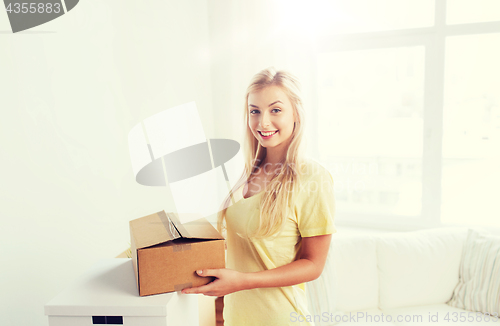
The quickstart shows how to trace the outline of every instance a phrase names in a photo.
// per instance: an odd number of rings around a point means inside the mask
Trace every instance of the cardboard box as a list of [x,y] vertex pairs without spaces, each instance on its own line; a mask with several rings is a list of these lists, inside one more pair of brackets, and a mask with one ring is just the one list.
[[133,220],[129,222],[130,228],[132,257],[136,280],[140,296],[179,291],[185,288],[201,286],[214,280],[214,277],[201,277],[194,272],[199,269],[212,269],[225,268],[225,246],[224,239],[216,229],[204,218],[199,215],[199,219],[193,220],[191,213],[186,219],[192,222],[181,224],[178,214],[161,211],[156,213]]
[[176,326],[180,325],[193,326],[199,326],[201,319],[198,313],[198,300],[197,296],[175,292],[145,297],[140,297],[138,291],[135,280],[132,259],[128,258],[122,259],[112,258],[99,260],[85,271],[62,291],[45,305],[45,313],[48,317],[48,326],[74,326],[106,324],[115,324],[133,326]]

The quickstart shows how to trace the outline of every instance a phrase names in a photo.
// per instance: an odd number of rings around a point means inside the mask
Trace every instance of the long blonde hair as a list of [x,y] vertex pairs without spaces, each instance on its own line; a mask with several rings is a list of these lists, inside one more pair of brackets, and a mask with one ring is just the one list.
[[246,131],[245,135],[244,152],[245,168],[239,180],[226,198],[218,214],[218,231],[225,235],[225,222],[226,212],[232,198],[232,194],[244,184],[249,181],[250,177],[263,161],[267,153],[267,149],[261,146],[257,139],[253,135],[249,126],[249,119],[248,98],[250,93],[258,91],[270,86],[279,86],[288,97],[294,110],[296,121],[292,134],[289,140],[289,145],[285,156],[280,165],[280,169],[274,175],[264,191],[268,193],[261,198],[259,226],[253,235],[254,238],[263,238],[277,235],[283,229],[288,215],[292,210],[296,191],[300,182],[301,169],[305,161],[303,140],[305,115],[300,94],[300,85],[298,79],[287,71],[276,71],[272,66],[254,75],[246,91],[244,112]]

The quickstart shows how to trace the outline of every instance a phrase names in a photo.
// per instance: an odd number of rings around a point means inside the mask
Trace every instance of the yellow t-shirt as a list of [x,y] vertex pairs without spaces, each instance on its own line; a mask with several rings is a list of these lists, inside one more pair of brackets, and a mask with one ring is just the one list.
[[[333,179],[330,173],[317,162],[309,159],[306,164],[302,183],[295,200],[293,213],[288,216],[284,229],[277,237],[271,240],[248,238],[249,233],[257,228],[259,221],[260,201],[265,192],[263,191],[246,199],[242,196],[244,185],[234,193],[235,203],[226,210],[227,236],[227,268],[243,272],[254,272],[272,269],[291,263],[297,259],[297,254],[300,249],[302,237],[308,237],[335,233],[334,218],[335,205],[333,191]],[[304,283],[287,287],[259,288],[231,293],[224,297],[224,307],[223,314],[225,326],[268,326],[299,325],[299,315],[305,316],[310,315],[307,305]],[[300,325],[315,325],[304,321]]]

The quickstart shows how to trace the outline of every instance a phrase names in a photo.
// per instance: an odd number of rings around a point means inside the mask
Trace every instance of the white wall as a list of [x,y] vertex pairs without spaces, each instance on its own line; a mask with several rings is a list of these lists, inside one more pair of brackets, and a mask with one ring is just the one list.
[[173,106],[195,100],[208,138],[214,136],[208,48],[209,44],[206,0],[178,1],[151,0],[146,3],[128,0],[85,1],[64,16],[25,32],[11,34],[6,12],[0,9],[0,203],[0,241],[1,255],[0,290],[1,325],[48,325],[43,306],[95,261],[116,256],[128,247],[129,239],[128,221],[173,206],[168,188],[143,187],[135,182],[130,163],[127,136],[130,129],[145,118]]

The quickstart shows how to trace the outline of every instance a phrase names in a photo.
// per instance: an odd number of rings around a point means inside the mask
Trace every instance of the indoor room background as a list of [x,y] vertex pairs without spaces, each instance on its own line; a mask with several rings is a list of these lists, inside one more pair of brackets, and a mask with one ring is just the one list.
[[339,231],[362,229],[404,231],[453,225],[482,226],[500,234],[500,82],[500,3],[495,0],[368,0],[262,1],[198,0],[180,1],[83,0],[65,16],[24,32],[12,34],[6,12],[0,10],[0,219],[0,243],[2,256],[0,309],[1,325],[48,325],[42,306],[96,260],[114,257],[129,247],[129,220],[175,206],[168,187],[145,187],[135,182],[126,138],[131,128],[144,119],[176,105],[196,101],[206,138],[226,138],[244,142],[244,93],[252,75],[269,66],[293,72],[301,81],[305,106],[308,154],[327,167],[335,180],[336,212],[335,222]]

